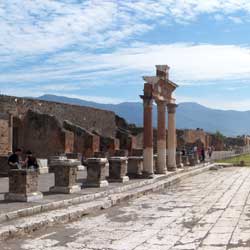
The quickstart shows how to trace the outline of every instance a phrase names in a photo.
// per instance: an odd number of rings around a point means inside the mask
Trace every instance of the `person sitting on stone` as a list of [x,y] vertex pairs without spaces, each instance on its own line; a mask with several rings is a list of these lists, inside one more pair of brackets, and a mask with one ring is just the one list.
[[9,165],[11,169],[21,169],[23,164],[22,160],[21,159],[22,150],[18,148],[18,149],[15,150],[14,153],[9,156],[8,161],[8,165]]
[[26,153],[26,158],[24,164],[27,169],[30,169],[37,170],[39,166],[38,165],[36,158],[35,158],[30,150],[29,149]]

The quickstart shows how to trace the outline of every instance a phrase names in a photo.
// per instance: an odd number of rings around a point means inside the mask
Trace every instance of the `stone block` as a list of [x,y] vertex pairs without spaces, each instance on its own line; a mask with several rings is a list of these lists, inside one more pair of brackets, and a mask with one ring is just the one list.
[[189,164],[189,159],[187,155],[182,155],[182,162],[184,166],[189,166],[190,162]]
[[109,176],[108,180],[111,182],[123,182],[121,183],[127,182],[129,181],[129,177],[127,176],[128,162],[128,158],[126,157],[113,157],[109,158]]
[[16,169],[14,170],[10,170],[9,173],[9,191],[5,196],[5,200],[12,201],[18,201],[31,202],[35,201],[40,200],[44,197],[42,193],[38,191],[38,172],[33,170],[28,169],[24,169],[20,170]]
[[189,165],[191,166],[195,166],[196,165],[196,161],[194,156],[195,155],[191,154],[189,156],[188,154]]
[[38,166],[39,166],[38,170],[39,174],[45,174],[49,172],[48,164],[48,160],[46,159],[37,159]]
[[8,156],[0,156],[0,176],[2,176],[7,177],[10,169],[10,166],[8,164]]
[[77,175],[77,168],[80,164],[80,161],[71,159],[66,159],[61,160],[55,160],[50,162],[50,171],[54,173],[55,177],[55,186],[50,188],[50,191],[56,193],[68,193],[66,194],[78,192],[81,190],[80,185],[76,183]]
[[87,186],[90,187],[104,187],[108,186],[108,181],[106,180],[107,174],[108,162],[107,158],[90,158],[88,159],[87,160]]
[[182,168],[184,166],[182,162],[182,153],[180,152],[176,152],[176,162],[177,168]]
[[129,151],[127,150],[116,150],[115,152],[115,156],[124,157],[128,157],[129,153]]
[[195,164],[199,164],[200,162],[199,155],[197,151],[195,153],[194,151]]
[[142,177],[143,165],[143,156],[129,156],[128,159],[128,175],[131,177],[139,178]]

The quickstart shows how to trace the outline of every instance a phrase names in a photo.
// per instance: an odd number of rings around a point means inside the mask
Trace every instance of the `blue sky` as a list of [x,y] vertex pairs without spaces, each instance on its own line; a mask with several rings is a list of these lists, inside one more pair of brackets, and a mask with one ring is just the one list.
[[138,95],[142,93],[143,85],[142,75],[155,75],[155,64],[167,64],[171,67],[170,78],[180,86],[176,92],[177,102],[192,101],[214,108],[225,109],[250,110],[250,0],[91,0],[0,0],[0,93],[21,96],[39,96],[45,94],[54,94],[80,98],[97,102],[112,103],[117,103],[125,101],[139,101]]

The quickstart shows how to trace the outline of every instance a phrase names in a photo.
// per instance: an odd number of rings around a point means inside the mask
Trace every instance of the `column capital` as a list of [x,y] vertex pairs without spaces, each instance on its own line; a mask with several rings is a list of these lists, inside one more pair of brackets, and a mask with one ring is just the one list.
[[146,106],[151,106],[152,107],[153,102],[153,98],[150,96],[140,95],[140,97],[143,101],[143,105]]
[[159,105],[166,105],[167,103],[167,101],[165,100],[155,99],[156,104]]
[[176,107],[178,107],[178,105],[173,103],[169,103],[167,104],[168,112],[169,113],[175,113],[176,111]]

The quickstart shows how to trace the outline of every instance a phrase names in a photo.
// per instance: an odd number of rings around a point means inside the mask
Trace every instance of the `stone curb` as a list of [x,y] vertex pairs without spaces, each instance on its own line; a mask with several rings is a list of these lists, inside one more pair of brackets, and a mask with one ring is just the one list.
[[101,191],[97,193],[87,194],[81,195],[77,197],[56,201],[50,202],[45,204],[33,205],[32,207],[26,208],[21,209],[3,214],[0,215],[0,223],[13,220],[19,218],[33,215],[54,210],[57,209],[64,208],[68,207],[72,205],[76,205],[81,203],[95,200],[112,194],[117,193],[128,191],[128,190],[137,188],[142,186],[151,184],[158,181],[162,179],[166,179],[184,172],[194,171],[193,170],[204,166],[199,165],[196,167],[190,167],[178,170],[178,172],[167,173],[169,174],[167,176],[163,175],[159,175],[153,179],[143,179],[135,183],[131,183],[105,191]]
[[120,193],[112,193],[104,197],[100,197],[95,200],[90,201],[78,204],[72,204],[66,207],[45,212],[24,218],[20,218],[13,221],[9,221],[1,224],[0,226],[0,239],[3,240],[14,237],[33,232],[38,230],[44,228],[57,224],[65,223],[76,220],[84,216],[100,210],[109,208],[122,202],[135,198],[139,197],[148,193],[157,191],[165,188],[177,183],[183,179],[196,175],[208,170],[214,164],[210,164],[206,166],[201,166],[187,170],[182,171],[177,174],[173,175],[163,178],[158,178],[151,180],[150,179],[151,183],[147,183],[142,186],[128,190],[124,190],[120,189]]

